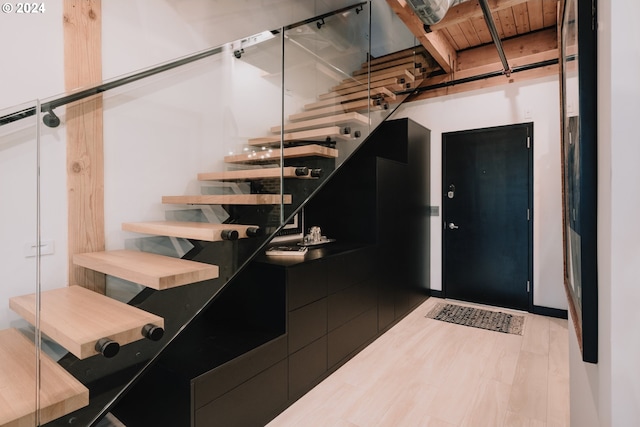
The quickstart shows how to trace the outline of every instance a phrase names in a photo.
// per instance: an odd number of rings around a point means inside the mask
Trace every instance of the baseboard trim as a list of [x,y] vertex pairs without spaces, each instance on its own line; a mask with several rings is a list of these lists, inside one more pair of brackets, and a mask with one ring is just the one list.
[[568,319],[568,311],[560,309],[538,306],[534,305],[532,313],[536,314],[551,317],[564,319]]

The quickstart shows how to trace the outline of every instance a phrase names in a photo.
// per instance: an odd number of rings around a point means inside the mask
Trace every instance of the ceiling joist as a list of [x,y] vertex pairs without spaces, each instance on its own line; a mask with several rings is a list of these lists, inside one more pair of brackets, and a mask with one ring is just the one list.
[[429,53],[443,70],[447,74],[451,72],[455,63],[457,55],[456,51],[446,38],[439,32],[433,32],[427,33],[422,22],[404,0],[387,0],[387,2],[393,10]]
[[[431,30],[435,31],[462,23],[473,18],[483,18],[483,13],[479,0],[471,0],[452,7],[448,10],[444,18],[436,24],[430,26]],[[487,0],[488,6],[492,13],[493,13],[516,6],[527,2],[527,0]]]

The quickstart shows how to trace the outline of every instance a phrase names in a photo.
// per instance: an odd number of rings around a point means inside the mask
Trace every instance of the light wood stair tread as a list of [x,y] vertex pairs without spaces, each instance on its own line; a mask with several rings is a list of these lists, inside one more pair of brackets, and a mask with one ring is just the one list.
[[394,60],[383,62],[369,66],[368,64],[353,72],[352,75],[360,75],[368,73],[369,71],[374,72],[393,67],[402,65],[410,67],[424,67],[427,63],[425,57],[422,55],[414,55],[416,56],[411,56]]
[[226,230],[235,230],[238,234],[238,238],[248,238],[247,229],[257,227],[250,225],[228,224],[220,224],[200,222],[160,221],[151,221],[147,222],[123,223],[121,228],[126,231],[164,236],[176,237],[206,241],[219,241],[224,240],[221,233]]
[[362,99],[344,103],[336,104],[321,108],[319,108],[290,115],[289,120],[294,121],[310,119],[342,113],[348,113],[362,111],[378,110],[382,108],[380,99]]
[[[0,330],[0,399],[0,426],[15,427],[36,425],[36,371],[35,344],[15,329]],[[89,390],[48,356],[41,352],[41,364],[40,415],[42,424],[47,423],[88,405],[89,401]]]
[[[292,147],[283,148],[283,158],[288,159],[292,158],[311,157],[338,158],[338,150],[332,148],[314,144],[305,145]],[[225,157],[225,162],[230,163],[249,163],[269,160],[274,161],[280,160],[278,158],[264,159],[252,157],[250,153],[245,154],[231,155]]]
[[107,251],[73,255],[73,261],[77,265],[149,287],[157,290],[161,290],[211,279],[217,278],[219,273],[218,266],[144,252],[127,250]]
[[342,96],[361,91],[380,87],[385,87],[392,91],[391,86],[400,84],[400,79],[396,77],[373,82],[369,84],[365,83],[359,83],[355,85],[341,89],[335,89],[330,92],[323,94],[321,94],[317,97],[321,100],[333,98],[337,96]]
[[211,205],[272,205],[284,203],[285,204],[291,204],[292,200],[291,195],[267,194],[234,194],[230,195],[197,195],[175,196],[163,196],[162,203],[169,204]]
[[276,167],[271,167],[267,168],[249,169],[217,172],[201,173],[198,174],[198,180],[203,181],[243,180],[276,179],[282,177],[287,178],[310,179],[314,179],[310,174],[310,168],[305,175],[300,175],[297,173],[298,167],[286,167],[282,168]]
[[[338,126],[331,126],[322,128],[306,130],[296,132],[284,133],[284,142],[289,143],[297,141],[316,141],[329,139],[344,140],[350,140],[354,138],[351,134],[345,134],[342,127]],[[236,156],[245,156],[250,161],[262,161],[275,160],[279,159],[279,151],[274,150],[270,152],[265,153],[259,152],[235,155]],[[268,136],[249,139],[248,144],[252,146],[267,146],[280,145],[281,140],[280,136]]]
[[[164,320],[160,317],[79,286],[71,286],[43,292],[41,294],[41,328],[44,333],[77,357],[83,359],[98,354],[95,348],[96,342],[103,338],[109,338],[122,346],[144,338],[140,331],[147,323],[164,328]],[[10,308],[20,315],[31,324],[35,324],[36,312],[35,308],[36,294],[30,294],[9,299]]]
[[395,101],[396,95],[385,87],[381,87],[368,90],[363,90],[342,96],[337,96],[305,105],[304,110],[310,110],[327,107],[333,105],[361,99],[365,99],[369,97],[387,97]]
[[401,65],[380,70],[366,74],[362,74],[343,79],[341,83],[347,83],[355,81],[364,82],[381,80],[392,77],[413,78],[418,74],[422,74],[424,67],[417,66],[414,62],[408,65]]
[[[284,128],[285,132],[302,130],[330,125],[349,124],[356,124],[369,125],[370,121],[367,117],[362,114],[355,112],[350,112],[323,117],[287,124]],[[281,126],[275,126],[270,129],[272,133],[279,133],[281,130]]]
[[332,87],[332,91],[339,91],[344,89],[348,89],[354,87],[358,87],[366,85],[370,82],[372,85],[377,82],[381,81],[385,81],[390,78],[403,79],[399,83],[408,82],[415,80],[415,76],[410,70],[405,69],[394,72],[390,72],[376,76],[372,76],[370,80],[362,78],[360,79],[356,78],[352,78],[347,80],[336,86]]
[[[416,55],[423,55],[426,53],[426,49],[420,45],[415,47],[406,49],[396,52],[378,57],[370,59],[369,63],[372,65],[376,65],[387,62],[399,59],[408,57],[412,57]],[[362,63],[362,67],[366,67],[368,62]]]

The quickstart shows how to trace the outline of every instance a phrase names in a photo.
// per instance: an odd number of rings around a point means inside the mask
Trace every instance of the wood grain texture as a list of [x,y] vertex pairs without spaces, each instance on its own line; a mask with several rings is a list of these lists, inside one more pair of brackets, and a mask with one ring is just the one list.
[[361,84],[346,88],[347,89],[336,90],[330,91],[330,92],[318,95],[318,99],[322,100],[334,98],[338,96],[342,96],[357,92],[380,87],[385,87],[390,90],[394,90],[391,87],[400,83],[398,78],[391,78],[369,83],[371,84]]
[[[66,111],[68,227],[69,285],[80,285],[101,293],[105,293],[105,278],[102,274],[78,268],[70,261],[74,253],[104,250],[105,245],[104,226],[104,163],[103,140],[103,103],[101,94],[96,96],[68,105]],[[64,0],[63,12],[65,88],[68,92],[102,83],[101,40],[101,0]]]
[[[153,324],[164,328],[164,320],[160,317],[105,296],[78,286],[71,286],[41,293],[41,304],[40,321],[42,332],[80,359],[96,355],[95,344],[100,338],[110,338],[122,346],[143,338],[141,331],[146,324]],[[32,324],[35,324],[36,315],[35,306],[35,294],[30,294],[9,299],[10,308]]]
[[290,115],[288,118],[291,121],[304,120],[333,115],[337,115],[342,113],[361,112],[365,113],[369,110],[381,109],[378,102],[374,99],[361,99],[354,101],[339,103],[321,108],[317,108],[310,111],[306,111]]
[[[368,117],[356,112],[350,112],[333,115],[286,124],[283,131],[288,132],[332,126],[347,124],[352,124],[369,125],[370,121]],[[281,130],[281,126],[275,126],[270,128],[271,133],[279,133]],[[301,113],[301,114],[293,116],[303,120],[305,113]],[[308,114],[313,115],[310,111]]]
[[238,238],[248,238],[246,231],[247,229],[256,226],[233,224],[218,224],[198,222],[158,221],[152,221],[148,222],[122,223],[122,230],[139,233],[175,237],[206,241],[220,241],[224,240],[221,235],[224,230],[234,230],[238,232]]
[[210,195],[178,196],[163,196],[162,203],[169,204],[181,204],[216,205],[271,205],[284,203],[285,204],[291,204],[291,195],[269,194],[233,194],[229,195]]
[[402,79],[407,82],[415,80],[416,73],[413,68],[408,69],[404,67],[397,67],[397,69],[391,70],[384,70],[380,73],[372,73],[371,78],[369,79],[365,77],[361,78],[350,78],[338,85],[331,88],[334,91],[338,91],[368,84],[386,80],[392,78]]
[[307,104],[304,107],[305,110],[309,110],[326,107],[332,105],[366,98],[370,96],[373,97],[381,97],[388,98],[391,100],[395,100],[396,98],[395,94],[386,88],[382,86],[381,88],[377,88],[355,92],[349,95],[332,97],[328,99]]
[[310,176],[310,172],[305,175],[298,175],[296,171],[298,167],[285,167],[281,168],[277,167],[270,167],[266,168],[262,168],[238,170],[233,170],[217,172],[198,173],[198,180],[203,181],[222,181],[245,180],[278,179],[282,176],[284,178],[309,179],[316,179]]
[[[311,144],[309,145],[305,145],[293,147],[288,147],[283,149],[283,158],[288,159],[292,158],[311,157],[315,156],[329,158],[338,158],[338,150],[328,147],[322,146],[315,144]],[[279,152],[274,154],[272,158],[262,158],[258,155],[252,155],[252,153],[233,155],[227,156],[224,158],[226,163],[248,163],[270,161],[274,162],[279,160]]]
[[[283,139],[285,144],[298,141],[316,141],[329,139],[344,140],[349,140],[354,138],[349,134],[345,134],[342,127],[338,126],[331,126],[314,129],[285,133]],[[228,157],[234,157],[245,158],[249,161],[259,161],[278,160],[280,156],[279,151],[273,151],[250,153]],[[281,141],[281,136],[270,136],[268,137],[262,137],[252,138],[248,140],[248,144],[252,146],[279,146]]]
[[206,280],[217,278],[219,271],[218,266],[143,252],[124,250],[108,251],[74,255],[74,263],[85,268],[94,270],[158,290],[166,289]]
[[40,412],[36,412],[36,350],[33,342],[28,339],[15,329],[6,329],[0,331],[0,393],[0,426],[7,427],[18,427],[40,425],[61,417],[89,404],[89,393],[88,389],[45,354],[41,354],[40,364],[41,368],[40,384]]
[[[430,298],[272,421],[267,427],[310,425],[321,425],[361,427],[377,426],[502,427],[541,427],[546,426],[569,427],[568,346],[567,321],[547,318],[527,313],[458,302],[453,303],[512,313],[525,316],[524,335],[511,335],[437,321],[424,317],[440,299]],[[546,346],[541,339],[545,323],[549,331]],[[526,340],[529,350],[521,349]]]

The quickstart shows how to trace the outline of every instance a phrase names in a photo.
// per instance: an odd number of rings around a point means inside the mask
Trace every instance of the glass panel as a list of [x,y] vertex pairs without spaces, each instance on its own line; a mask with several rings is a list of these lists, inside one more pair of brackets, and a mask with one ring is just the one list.
[[[0,198],[2,205],[0,212],[0,272],[2,279],[0,290],[2,304],[0,310],[0,357],[3,361],[0,368],[0,424],[36,425],[37,360],[39,349],[35,344],[37,333],[33,325],[29,324],[10,308],[10,299],[24,295],[32,295],[37,292],[40,261],[38,246],[39,239],[38,188],[38,163],[39,149],[37,135],[36,102],[30,102],[10,109],[0,110]],[[36,315],[35,304],[28,304],[30,312]]]
[[[173,374],[190,380],[285,333],[284,290],[269,292],[270,281],[256,280],[261,289],[220,291],[281,227],[300,238],[305,231],[304,218],[293,214],[397,106],[423,73],[411,48],[398,57],[370,60],[371,4],[366,3],[309,21],[262,33],[220,46],[195,57],[108,81],[101,86],[41,101],[43,114],[0,127],[3,211],[3,274],[21,289],[3,287],[7,297],[34,293],[34,276],[42,279],[41,303],[44,352],[50,363],[43,367],[42,408],[47,408],[44,383],[67,383],[66,411],[41,421],[55,425],[90,425],[104,415],[124,392],[135,396],[134,380],[164,351],[156,367],[188,347],[190,363],[172,364]],[[240,320],[236,308],[219,310],[218,301],[237,303],[251,300],[259,310],[244,310]],[[38,197],[36,127],[40,123],[40,192]],[[178,333],[196,318],[198,337]],[[40,242],[40,258],[24,258],[34,243]],[[265,310],[280,310],[275,322],[265,322]],[[2,329],[19,319],[7,311]],[[57,366],[74,376],[60,380]],[[267,305],[256,294],[266,291]]]

